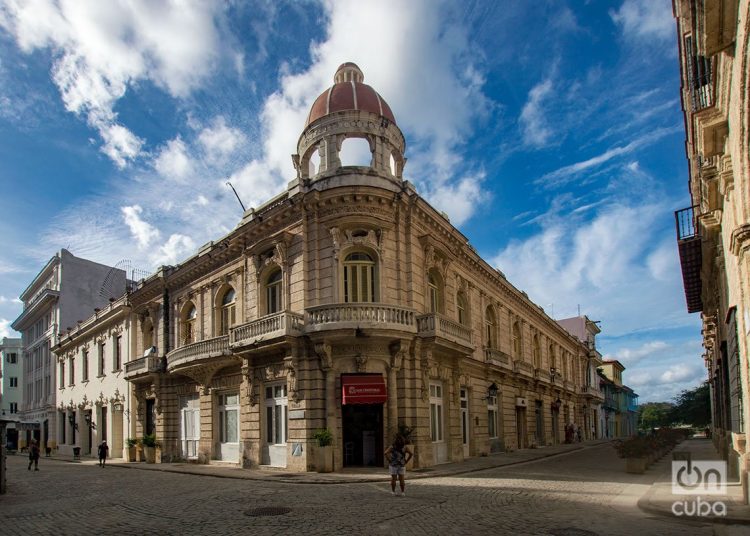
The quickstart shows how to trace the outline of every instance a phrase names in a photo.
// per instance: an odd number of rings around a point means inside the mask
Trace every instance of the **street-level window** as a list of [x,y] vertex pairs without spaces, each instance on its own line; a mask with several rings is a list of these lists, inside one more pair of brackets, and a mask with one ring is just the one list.
[[432,383],[429,387],[430,395],[429,399],[430,405],[430,434],[432,442],[443,442],[443,400],[442,385],[438,383]]
[[498,407],[497,396],[488,396],[487,400],[488,406],[488,438],[498,438]]
[[10,405],[10,414],[14,414],[18,412],[18,406],[16,402],[12,402],[8,405]]
[[285,444],[287,440],[287,388],[286,384],[266,386],[266,440],[268,444]]

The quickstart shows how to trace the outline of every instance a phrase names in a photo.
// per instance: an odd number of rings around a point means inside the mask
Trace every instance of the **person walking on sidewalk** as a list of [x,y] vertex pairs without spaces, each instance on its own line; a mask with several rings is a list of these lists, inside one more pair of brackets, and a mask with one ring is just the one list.
[[389,472],[391,476],[391,485],[392,495],[396,496],[396,477],[399,480],[401,495],[405,497],[405,466],[413,456],[413,454],[406,444],[404,437],[400,434],[397,434],[392,445],[385,451],[385,456],[389,464]]
[[100,467],[104,467],[108,454],[109,448],[106,441],[104,439],[98,447],[98,451],[99,463]]
[[38,463],[40,455],[40,450],[38,445],[35,439],[31,439],[31,444],[29,448],[29,460],[28,469],[30,472],[32,464],[34,465],[34,470],[38,472]]

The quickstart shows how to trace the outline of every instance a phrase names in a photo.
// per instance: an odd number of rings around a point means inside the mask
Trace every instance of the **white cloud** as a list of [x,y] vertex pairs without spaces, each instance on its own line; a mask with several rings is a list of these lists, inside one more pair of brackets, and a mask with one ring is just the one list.
[[157,240],[160,235],[159,230],[155,228],[150,224],[141,218],[141,214],[143,211],[142,207],[138,205],[121,207],[123,218],[130,230],[132,235],[137,241],[139,248],[143,249],[149,246],[153,240]]
[[4,318],[0,318],[0,338],[17,336],[15,332],[10,328],[11,321]]
[[643,0],[625,0],[619,10],[610,10],[610,17],[621,29],[625,37],[630,40],[647,42],[662,41],[672,41],[675,30],[675,23],[672,16],[671,3],[667,1]]
[[165,264],[168,265],[173,265],[182,260],[194,252],[195,246],[193,239],[187,236],[179,234],[172,234],[164,244],[158,248],[158,252],[152,259],[153,264],[157,266]]
[[523,107],[519,120],[523,136],[524,143],[533,147],[542,147],[546,145],[554,133],[547,119],[547,115],[544,108],[544,100],[552,93],[553,87],[552,80],[548,78],[535,86],[529,91],[527,101]]
[[634,349],[627,348],[618,350],[612,354],[603,355],[605,360],[617,360],[627,366],[631,366],[637,363],[647,357],[654,358],[671,348],[668,344],[663,341],[651,341],[645,343]]
[[227,126],[224,116],[215,118],[212,125],[202,130],[197,137],[205,152],[209,161],[214,162],[222,162],[240,148],[246,141],[245,135],[238,129]]
[[458,226],[465,222],[474,212],[477,208],[490,202],[490,196],[482,190],[481,186],[485,176],[484,172],[461,178],[457,184],[449,184],[431,194],[428,200],[438,209],[448,214],[454,226]]
[[120,168],[138,156],[143,142],[117,121],[114,105],[133,83],[148,79],[174,97],[184,97],[206,77],[213,67],[219,54],[219,34],[215,25],[216,15],[223,9],[221,3],[208,1],[192,3],[154,2],[147,0],[116,0],[101,2],[97,0],[58,1],[50,0],[8,0],[0,9],[0,25],[13,35],[21,48],[28,53],[41,49],[50,49],[56,59],[52,68],[52,75],[68,111],[86,116],[89,125],[98,130],[104,142],[102,149]]
[[187,147],[181,138],[178,137],[169,141],[161,150],[154,160],[154,166],[157,171],[162,177],[179,182],[184,182],[190,175],[193,169],[193,165],[190,158],[187,153]]

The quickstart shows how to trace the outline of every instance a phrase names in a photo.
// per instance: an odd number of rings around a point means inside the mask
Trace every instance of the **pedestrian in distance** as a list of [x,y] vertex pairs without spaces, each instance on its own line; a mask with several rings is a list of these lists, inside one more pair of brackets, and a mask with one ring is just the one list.
[[98,453],[99,463],[100,467],[104,467],[108,454],[109,448],[106,441],[104,439],[98,447]]
[[392,445],[384,452],[389,465],[389,471],[391,478],[391,487],[392,495],[396,497],[396,482],[397,476],[399,481],[401,496],[405,496],[405,466],[413,456],[413,454],[407,445],[405,439],[401,434],[397,434]]
[[40,450],[38,445],[35,439],[32,439],[29,449],[29,459],[28,470],[30,471],[33,463],[34,467],[34,471],[38,471],[38,463],[40,455]]

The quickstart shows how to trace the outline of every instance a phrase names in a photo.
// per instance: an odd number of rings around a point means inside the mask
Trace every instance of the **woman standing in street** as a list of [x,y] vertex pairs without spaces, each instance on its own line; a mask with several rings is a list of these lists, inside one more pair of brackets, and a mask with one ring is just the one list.
[[405,466],[413,456],[413,454],[406,444],[405,440],[401,434],[397,434],[392,445],[385,451],[385,456],[389,464],[389,470],[391,477],[391,485],[392,495],[396,496],[396,477],[399,480],[401,495],[405,497]]
[[31,443],[29,450],[29,460],[28,469],[30,472],[32,464],[34,465],[34,470],[38,472],[38,463],[40,455],[40,450],[36,440],[32,438]]

